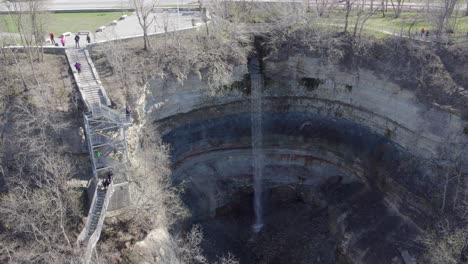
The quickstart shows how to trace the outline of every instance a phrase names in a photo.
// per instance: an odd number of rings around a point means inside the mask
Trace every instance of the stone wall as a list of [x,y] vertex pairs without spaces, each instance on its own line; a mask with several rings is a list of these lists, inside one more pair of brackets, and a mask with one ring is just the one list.
[[[417,98],[410,87],[401,87],[370,71],[351,72],[336,66],[322,66],[317,58],[294,56],[284,60],[270,58],[262,63],[265,86],[263,93],[263,183],[265,193],[271,198],[275,190],[289,190],[306,202],[326,208],[331,232],[336,242],[336,257],[347,263],[393,263],[400,249],[418,255],[415,238],[436,213],[433,203],[441,177],[433,169],[441,155],[462,154],[468,142],[466,133],[467,121],[452,113],[424,103]],[[250,90],[246,66],[238,66],[232,87],[226,87],[226,93],[221,96],[211,96],[202,81],[192,76],[181,85],[175,82],[152,81],[151,93],[146,96],[146,110],[155,121],[162,133],[164,141],[170,145],[173,168],[173,183],[185,185],[184,199],[191,211],[193,222],[213,218],[253,192],[252,183],[251,112]],[[333,198],[335,194],[344,197],[339,203]],[[467,157],[461,156],[463,164],[468,164]],[[335,192],[327,190],[329,185],[336,187]]]
[[[468,142],[468,137],[462,132],[467,122],[455,115],[419,101],[410,89],[405,89],[369,71],[361,71],[357,74],[343,70],[336,66],[322,66],[318,59],[299,56],[295,56],[284,60],[266,60],[263,65],[265,82],[263,109],[265,113],[264,144],[273,151],[281,149],[286,160],[292,157],[300,159],[323,159],[325,165],[301,165],[305,169],[327,167],[323,175],[341,174],[347,177],[358,177],[388,193],[397,192],[393,197],[401,207],[405,207],[405,198],[415,194],[413,205],[420,208],[409,213],[422,218],[421,211],[428,210],[421,199],[428,198],[430,186],[437,180],[426,176],[431,175],[430,161],[437,158],[441,149],[449,147],[455,152],[461,150]],[[193,201],[199,196],[199,209],[209,216],[216,208],[225,204],[227,195],[213,199],[200,194],[214,195],[222,191],[219,186],[211,188],[209,182],[215,182],[211,175],[217,175],[219,182],[225,182],[223,178],[232,179],[235,171],[242,175],[249,175],[251,168],[240,169],[242,163],[248,162],[250,143],[250,103],[248,94],[250,88],[241,82],[247,72],[246,66],[238,66],[234,78],[237,83],[236,88],[219,97],[209,95],[204,89],[204,83],[195,77],[190,77],[183,85],[173,82],[153,81],[151,95],[147,96],[146,110],[151,112],[159,126],[165,139],[171,146],[172,159],[174,163],[174,180],[178,182],[186,180],[195,185],[192,190],[199,195],[189,195]],[[282,163],[275,154],[269,153],[266,162],[272,164]],[[280,184],[286,180],[278,178],[272,171],[270,183]],[[230,183],[234,190],[246,183],[239,179]],[[308,155],[299,155],[294,151],[306,151]],[[204,175],[202,180],[195,178],[199,175]],[[233,155],[243,151],[245,155]],[[230,167],[235,170],[230,176]],[[192,166],[197,159],[197,166]]]
[[[384,135],[391,134],[393,141],[419,155],[426,158],[432,158],[437,156],[438,149],[441,145],[454,144],[452,145],[466,144],[468,140],[463,131],[468,122],[453,114],[442,110],[435,106],[422,104],[410,90],[401,88],[397,85],[379,77],[369,71],[360,71],[358,76],[354,73],[340,70],[338,66],[331,66],[325,67],[319,64],[319,59],[296,56],[284,61],[266,61],[264,68],[266,89],[264,93],[267,98],[282,98],[286,97],[301,100],[297,107],[310,111],[331,116],[339,116],[353,122],[367,126],[379,134]],[[158,120],[210,106],[223,104],[248,99],[242,89],[236,90],[222,97],[213,97],[203,92],[204,84],[193,75],[182,86],[174,82],[152,82],[152,96],[148,96],[147,111],[154,107],[154,117]],[[247,72],[246,67],[240,66],[234,79],[241,80]]]

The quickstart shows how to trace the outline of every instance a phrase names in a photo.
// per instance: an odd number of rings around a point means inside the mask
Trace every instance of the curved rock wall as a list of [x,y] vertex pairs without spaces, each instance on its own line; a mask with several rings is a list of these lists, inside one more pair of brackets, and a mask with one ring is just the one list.
[[[412,92],[388,81],[368,71],[359,71],[358,74],[340,70],[338,66],[322,66],[318,59],[298,56],[283,60],[265,60],[263,65],[265,80],[263,110],[271,115],[264,121],[266,138],[265,146],[288,149],[303,149],[305,138],[318,138],[321,145],[340,156],[345,152],[366,162],[373,160],[376,151],[382,156],[399,155],[398,164],[393,164],[392,171],[406,171],[400,175],[393,175],[385,181],[401,182],[398,188],[401,193],[401,188],[425,198],[431,183],[431,169],[428,165],[432,159],[436,158],[440,149],[450,147],[454,152],[462,150],[468,142],[468,137],[462,132],[468,123],[455,115],[419,102]],[[241,83],[234,90],[221,97],[210,96],[204,91],[202,82],[192,76],[182,85],[175,83],[152,83],[152,94],[147,101],[147,109],[152,109],[155,117],[167,142],[171,144],[172,158],[177,167],[195,156],[215,151],[249,148],[251,143],[249,113],[251,108],[248,94],[249,92],[248,82]],[[246,66],[239,66],[234,80],[240,81],[245,78]],[[371,142],[386,142],[392,145],[392,150],[377,150],[379,145]],[[337,134],[342,141],[338,147],[330,143]],[[308,151],[315,151],[316,142],[305,148]],[[412,167],[424,162],[425,166]],[[367,151],[367,157],[359,156]],[[348,164],[355,162],[348,158]]]
[[[265,84],[263,103],[263,134],[264,160],[263,181],[265,188],[272,190],[286,185],[310,190],[314,197],[334,197],[323,192],[324,186],[337,184],[346,190],[357,184],[364,186],[362,190],[348,193],[350,201],[330,202],[328,208],[332,232],[338,238],[337,252],[351,263],[374,263],[381,255],[366,254],[373,250],[394,251],[398,249],[391,237],[398,234],[399,239],[410,242],[418,232],[418,225],[425,224],[432,214],[431,200],[440,178],[431,168],[441,153],[463,153],[468,143],[466,132],[467,122],[459,117],[436,107],[421,103],[409,89],[404,89],[368,71],[348,72],[336,66],[322,66],[318,59],[298,56],[282,60],[267,59],[263,65]],[[252,192],[251,115],[250,89],[245,66],[239,66],[232,87],[222,96],[210,96],[202,82],[194,77],[189,78],[184,84],[152,82],[152,95],[147,97],[146,111],[151,112],[162,133],[164,141],[170,143],[174,182],[187,186],[184,198],[192,211],[193,219],[213,217],[239,195]],[[375,234],[385,234],[385,241]],[[386,260],[380,263],[392,263]]]
[[[285,97],[302,100],[294,106],[323,115],[342,117],[356,123],[367,126],[372,130],[381,135],[391,135],[393,141],[421,157],[430,158],[436,157],[440,145],[452,144],[456,147],[468,143],[467,136],[463,132],[464,128],[468,126],[468,122],[455,115],[432,106],[425,105],[419,102],[412,92],[375,75],[371,72],[361,70],[358,74],[340,70],[338,66],[320,66],[319,59],[296,56],[284,61],[272,61],[268,60],[264,61],[265,87],[264,96],[281,99]],[[176,115],[211,106],[248,99],[245,93],[250,87],[242,87],[221,97],[213,97],[204,92],[204,84],[195,77],[190,77],[182,86],[175,83],[153,82],[152,95],[148,101],[147,110],[153,108],[156,121]],[[246,71],[246,66],[239,66],[234,80],[242,80]],[[276,108],[278,106],[268,104],[264,107]],[[281,107],[288,106],[285,98]],[[245,108],[240,110],[249,111]]]

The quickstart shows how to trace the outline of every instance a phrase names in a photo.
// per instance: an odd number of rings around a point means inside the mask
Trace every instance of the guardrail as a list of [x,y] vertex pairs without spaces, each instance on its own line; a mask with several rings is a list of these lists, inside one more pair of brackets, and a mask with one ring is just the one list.
[[100,104],[95,104],[90,106],[90,109],[94,118],[99,118],[103,117],[116,122],[118,123],[122,123],[127,124],[125,123],[130,123],[130,118],[126,114],[118,112],[104,105]]
[[[91,258],[94,248],[99,240],[106,215],[107,209],[108,206],[113,193],[114,193],[114,184],[112,181],[107,188],[106,196],[105,196],[102,208],[100,212],[99,219],[96,228],[91,236],[87,240],[86,251],[85,249],[84,259],[85,263],[88,264],[91,262]],[[86,226],[83,230],[78,237],[79,242],[86,240],[86,238],[89,232],[89,225],[91,224],[92,216],[94,215],[88,216],[88,220],[86,222]],[[96,188],[94,195],[92,208],[93,210],[97,201],[97,192],[99,187],[97,183]],[[90,212],[95,212],[93,211],[90,208]],[[79,240],[81,236],[82,240]]]
[[89,124],[89,120],[85,113],[83,113],[84,122],[85,130],[85,135],[88,147],[88,149],[91,160],[92,169],[93,177],[97,178],[97,174],[95,160],[94,162],[93,144],[92,144],[90,131]]
[[[77,239],[78,247],[84,240],[85,242],[86,237],[89,232],[89,228],[91,223],[89,213],[88,214],[88,218],[84,228],[83,229],[79,235]],[[96,185],[93,195],[93,199],[91,203],[91,208],[90,206],[89,212],[92,212],[94,211],[96,205],[95,200],[97,198],[98,186]],[[89,189],[92,184],[91,182],[90,185],[88,187]]]

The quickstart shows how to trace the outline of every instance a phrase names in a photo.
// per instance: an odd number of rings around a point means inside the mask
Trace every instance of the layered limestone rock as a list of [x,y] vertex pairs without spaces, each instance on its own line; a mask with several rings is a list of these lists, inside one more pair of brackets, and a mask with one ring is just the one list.
[[[403,88],[370,71],[362,70],[351,72],[336,65],[324,66],[315,58],[296,56],[283,60],[269,58],[262,63],[265,83],[263,106],[264,187],[267,191],[289,186],[305,204],[326,208],[332,234],[336,240],[336,258],[342,262],[356,263],[396,263],[394,256],[401,260],[398,242],[408,243],[402,248],[414,254],[414,238],[420,231],[419,225],[423,225],[432,215],[431,192],[439,180],[433,166],[442,153],[466,159],[462,154],[468,142],[466,132],[467,122],[457,115],[421,101],[415,96],[410,87]],[[242,195],[252,192],[251,119],[250,90],[246,66],[238,66],[232,87],[226,87],[224,96],[211,96],[201,81],[192,76],[182,84],[167,82],[153,82],[146,109],[150,110],[162,133],[164,141],[170,144],[174,171],[174,184],[183,183],[186,188],[185,199],[192,212],[194,221],[214,217]],[[272,198],[272,190],[264,199]],[[468,164],[464,159],[460,164]]]

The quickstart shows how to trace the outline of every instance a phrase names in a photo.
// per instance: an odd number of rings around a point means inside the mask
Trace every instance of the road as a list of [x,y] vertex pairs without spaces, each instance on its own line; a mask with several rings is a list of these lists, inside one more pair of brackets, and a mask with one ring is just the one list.
[[[129,8],[129,0],[49,0],[47,3],[47,10],[73,10],[100,9]],[[159,0],[159,6],[175,5],[179,2],[180,5],[192,3],[195,1],[191,0]],[[6,7],[0,3],[0,11],[6,11]]]
[[[65,10],[100,9],[129,8],[129,0],[49,0],[47,4],[47,10]],[[177,5],[178,2],[180,5],[196,3],[196,0],[159,0],[159,6]],[[409,9],[413,8],[417,9],[424,8],[428,3],[414,2],[404,2],[404,8]],[[253,0],[259,2],[302,2],[302,0]],[[6,11],[6,7],[2,4],[0,4],[0,11]],[[459,8],[464,9],[466,8],[466,4],[459,4]],[[431,6],[434,7],[438,4],[432,3]],[[311,7],[315,1],[310,1]],[[373,5],[378,6],[378,3]],[[369,1],[368,1],[370,6],[370,0]]]

